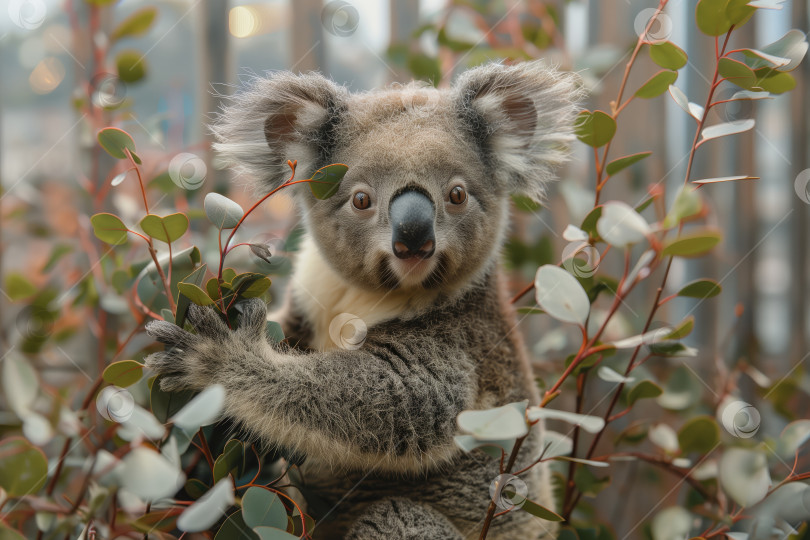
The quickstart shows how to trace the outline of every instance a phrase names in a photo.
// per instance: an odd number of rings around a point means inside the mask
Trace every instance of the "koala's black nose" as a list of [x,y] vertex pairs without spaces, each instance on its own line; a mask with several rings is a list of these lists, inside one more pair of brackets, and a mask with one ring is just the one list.
[[434,216],[434,207],[432,201],[420,191],[409,190],[401,193],[392,199],[389,209],[389,216],[392,228],[392,246],[394,254],[401,259],[405,259],[413,257],[428,258],[433,255],[435,248],[435,239],[433,226]]

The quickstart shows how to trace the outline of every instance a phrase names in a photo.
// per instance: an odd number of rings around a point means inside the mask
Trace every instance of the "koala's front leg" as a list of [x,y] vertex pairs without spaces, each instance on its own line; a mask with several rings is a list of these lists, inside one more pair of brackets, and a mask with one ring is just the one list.
[[169,346],[165,352],[149,356],[147,365],[163,375],[163,389],[200,388],[215,383],[223,384],[227,390],[226,413],[266,441],[290,447],[316,459],[339,466],[375,467],[379,470],[406,472],[423,471],[428,463],[442,463],[458,453],[452,439],[457,413],[473,405],[476,393],[475,369],[468,357],[456,347],[429,339],[416,332],[374,336],[373,328],[366,343],[359,350],[341,350],[319,353],[302,353],[275,350],[264,338],[265,305],[260,301],[252,301],[245,304],[242,323],[237,331],[229,330],[212,309],[191,306],[189,320],[199,334],[191,334],[169,323],[153,322],[146,327],[150,335]]

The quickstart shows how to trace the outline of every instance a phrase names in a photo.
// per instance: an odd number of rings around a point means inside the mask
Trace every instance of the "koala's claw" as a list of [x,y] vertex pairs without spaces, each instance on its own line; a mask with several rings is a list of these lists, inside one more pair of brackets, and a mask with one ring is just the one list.
[[196,335],[166,321],[152,321],[145,326],[147,334],[166,346],[165,351],[155,353],[146,358],[146,366],[160,376],[161,389],[168,391],[183,389],[201,389],[211,384],[223,367],[223,351],[234,350],[265,338],[266,305],[261,299],[252,299],[237,306],[241,313],[239,329],[232,331],[213,308],[191,305],[186,318],[196,332]]

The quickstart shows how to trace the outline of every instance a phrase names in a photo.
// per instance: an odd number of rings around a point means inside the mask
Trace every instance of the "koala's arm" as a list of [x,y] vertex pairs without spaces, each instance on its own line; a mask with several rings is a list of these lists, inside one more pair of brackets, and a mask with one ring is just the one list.
[[476,386],[474,365],[461,350],[412,334],[367,339],[361,349],[308,353],[276,350],[264,338],[265,307],[263,302],[253,300],[245,306],[241,328],[233,332],[226,327],[212,309],[192,306],[188,319],[199,333],[191,334],[170,323],[154,321],[146,328],[151,335],[168,346],[165,352],[154,354],[147,359],[147,365],[162,375],[162,388],[169,390],[185,388],[200,389],[216,382],[226,387],[226,414],[263,439],[298,450],[323,462],[401,472],[414,472],[450,459],[458,452],[453,441],[457,414],[474,403]]

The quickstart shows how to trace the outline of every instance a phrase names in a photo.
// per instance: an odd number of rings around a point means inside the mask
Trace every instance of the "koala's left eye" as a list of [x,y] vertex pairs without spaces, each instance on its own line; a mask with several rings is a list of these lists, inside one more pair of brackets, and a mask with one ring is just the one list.
[[354,207],[360,210],[364,210],[370,208],[370,198],[368,194],[361,191],[359,191],[354,194],[353,198],[352,203]]
[[458,205],[462,204],[466,201],[467,197],[466,192],[463,187],[459,186],[455,186],[450,192],[449,197],[451,203]]

